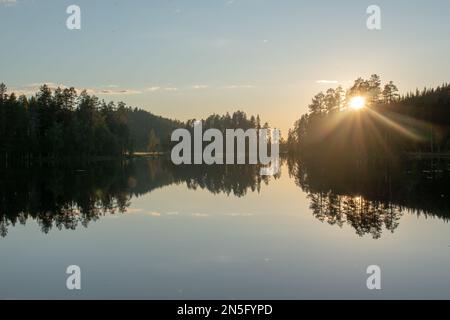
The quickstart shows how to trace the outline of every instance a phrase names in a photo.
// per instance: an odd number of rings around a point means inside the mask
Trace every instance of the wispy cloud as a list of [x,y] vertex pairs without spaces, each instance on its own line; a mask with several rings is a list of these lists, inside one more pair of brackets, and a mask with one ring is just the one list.
[[161,217],[162,214],[158,212],[149,212],[146,214],[152,217]]
[[167,91],[177,91],[180,89],[176,87],[172,87],[156,86],[152,86],[147,88],[143,91],[150,92]]
[[198,218],[205,218],[210,216],[209,214],[197,213],[193,213],[192,216]]
[[172,217],[177,216],[180,214],[177,212],[169,212],[165,213],[154,211],[151,211],[147,212],[142,213],[147,216],[159,218],[157,217]]
[[146,88],[145,91],[149,92],[153,92],[161,90],[161,87],[157,86],[151,86],[153,87]]
[[0,0],[0,6],[6,6],[6,7],[15,5],[18,2],[15,0]]
[[336,80],[335,80],[317,80],[316,83],[321,84],[336,84],[340,82]]
[[139,90],[129,89],[87,89],[85,90],[89,93],[100,95],[134,95],[143,93]]
[[254,215],[251,213],[228,213],[224,215],[227,215],[225,216],[234,217],[250,217]]
[[153,86],[151,87],[145,88],[145,90],[143,91],[150,92],[167,91],[176,91],[180,90],[176,87],[171,87],[157,86]]
[[207,85],[195,85],[191,87],[196,90],[201,89],[206,89],[210,87]]
[[131,214],[139,213],[143,211],[142,209],[138,208],[127,208],[126,211],[126,213]]
[[[80,92],[85,91],[90,94],[97,95],[133,95],[143,93],[139,90],[135,89],[120,88],[115,85],[110,85],[103,87],[75,87],[75,90],[80,93]],[[41,86],[45,84],[52,90],[59,88],[65,89],[71,87],[67,85],[59,83],[47,82],[40,83],[34,83],[19,87],[11,88],[10,92],[14,92],[19,95],[33,95],[38,92]]]
[[[205,90],[209,89],[214,90],[219,90],[248,89],[256,87],[248,84],[237,84],[212,86],[207,84],[202,84],[188,85],[180,87],[170,86],[156,85],[144,88],[124,88],[118,85],[111,84],[95,87],[74,87],[77,92],[80,93],[84,91],[92,95],[136,95],[146,93],[154,93],[159,92],[163,93],[186,92],[193,90]],[[18,87],[10,88],[10,92],[14,92],[18,95],[24,95],[28,96],[36,94],[40,89],[41,86],[45,84],[52,90],[59,88],[63,89],[73,87],[62,83],[56,83],[48,81],[49,82],[33,83]]]
[[226,89],[245,89],[254,88],[254,86],[252,85],[239,85],[233,84],[235,85],[228,85],[223,87]]
[[10,88],[9,92],[13,92],[17,95],[25,95],[30,96],[28,95],[33,95],[38,92],[41,86],[45,84],[51,89],[53,90],[59,87],[62,88],[66,88],[66,86],[62,84],[58,84],[51,82],[44,82],[42,83],[33,83],[26,85],[18,87],[14,87]]

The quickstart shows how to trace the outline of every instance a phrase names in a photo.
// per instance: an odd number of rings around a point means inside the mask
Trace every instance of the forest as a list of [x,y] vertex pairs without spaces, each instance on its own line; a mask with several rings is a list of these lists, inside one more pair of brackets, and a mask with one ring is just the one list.
[[[124,103],[106,102],[84,91],[79,94],[74,88],[57,88],[53,90],[44,84],[37,93],[30,97],[23,95],[17,97],[15,93],[8,93],[6,85],[2,83],[0,87],[0,164],[17,163],[31,165],[46,162],[54,162],[77,159],[88,161],[92,159],[114,158],[132,155],[137,152],[167,152],[173,145],[169,137],[176,128],[186,128],[191,130],[195,119],[183,122],[158,116],[142,109],[129,107]],[[213,114],[203,121],[204,127],[221,129],[230,128],[262,128],[259,116],[248,117],[243,111],[237,111],[232,114],[219,115]],[[269,127],[266,122],[263,127]]]
[[[293,129],[289,131],[286,146],[291,154],[301,154],[315,158],[331,155],[334,157],[367,159],[397,157],[407,155],[446,154],[450,152],[450,85],[446,84],[432,89],[426,88],[400,96],[396,85],[391,81],[383,86],[380,77],[374,73],[368,80],[359,77],[354,83],[352,87],[345,91],[342,87],[328,89],[325,93],[321,92],[314,96],[309,107],[309,112],[296,121]],[[351,105],[357,99],[361,99],[362,103],[354,109]]]
[[[282,150],[295,155],[302,155],[316,159],[331,156],[346,159],[382,159],[407,155],[447,155],[450,151],[450,84],[444,84],[436,88],[419,90],[400,96],[396,85],[391,81],[383,85],[379,76],[375,74],[368,79],[358,78],[350,88],[345,90],[341,87],[331,88],[314,96],[308,108],[309,112],[295,122],[293,129],[289,130],[287,141],[282,140]],[[195,119],[184,122],[157,116],[145,110],[128,106],[124,103],[106,102],[84,91],[79,93],[73,88],[57,88],[53,90],[44,84],[35,95],[29,97],[8,92],[6,85],[2,83],[0,87],[0,163],[23,163],[30,164],[67,159],[88,159],[131,156],[138,152],[167,152],[175,145],[170,139],[171,134],[177,127],[192,130]],[[237,111],[232,114],[219,115],[214,114],[202,120],[204,129],[217,128],[223,132],[227,129],[269,128],[269,124],[261,121],[259,116],[248,116],[244,111]],[[355,101],[362,104],[356,108],[351,107]]]

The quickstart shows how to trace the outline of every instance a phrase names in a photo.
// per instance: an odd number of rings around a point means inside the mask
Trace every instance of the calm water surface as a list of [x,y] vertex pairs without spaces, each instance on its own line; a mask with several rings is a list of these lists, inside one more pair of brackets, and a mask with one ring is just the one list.
[[[406,191],[400,190],[388,176],[389,187],[362,181],[361,193],[335,190],[330,182],[319,181],[320,188],[307,181],[312,177],[294,163],[284,163],[279,177],[263,180],[258,174],[258,168],[248,166],[175,168],[159,160],[139,160],[126,164],[100,164],[83,168],[8,170],[3,172],[1,191],[0,299],[39,298],[235,299],[386,298],[450,298],[450,226],[447,221],[447,179],[445,175],[437,182],[429,177],[430,171],[419,169],[425,175],[403,183]],[[382,270],[382,291],[369,291],[366,286],[366,267],[378,264]],[[75,264],[82,269],[82,291],[66,290],[66,267]],[[389,190],[390,199],[373,195],[366,196],[363,188]],[[419,180],[430,181],[439,191],[423,185],[432,195],[422,193]]]

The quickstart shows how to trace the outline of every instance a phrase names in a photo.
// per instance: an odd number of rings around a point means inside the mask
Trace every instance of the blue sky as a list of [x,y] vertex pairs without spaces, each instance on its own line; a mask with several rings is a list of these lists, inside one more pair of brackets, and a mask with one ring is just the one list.
[[[260,114],[274,126],[287,130],[300,115],[305,112],[312,95],[331,86],[342,85],[347,88],[357,76],[369,77],[373,73],[379,73],[384,81],[394,80],[402,92],[425,86],[435,86],[450,80],[450,2],[446,0],[345,1],[255,0],[164,0],[156,1],[134,0],[121,1],[91,0],[0,0],[0,79],[17,92],[30,93],[43,82],[90,90],[106,100],[122,101],[162,115],[183,119],[204,117],[209,114],[244,109],[247,113]],[[382,31],[369,31],[366,27],[366,8],[375,3],[382,9]],[[66,8],[72,4],[80,5],[82,17],[82,30],[68,30],[65,25],[67,17]]]

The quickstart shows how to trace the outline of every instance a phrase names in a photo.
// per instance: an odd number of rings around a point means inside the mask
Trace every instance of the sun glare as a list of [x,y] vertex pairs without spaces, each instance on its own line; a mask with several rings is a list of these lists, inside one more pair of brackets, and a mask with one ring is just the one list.
[[360,96],[356,96],[351,99],[349,105],[351,109],[355,110],[359,110],[364,108],[366,103],[366,102],[365,98]]

